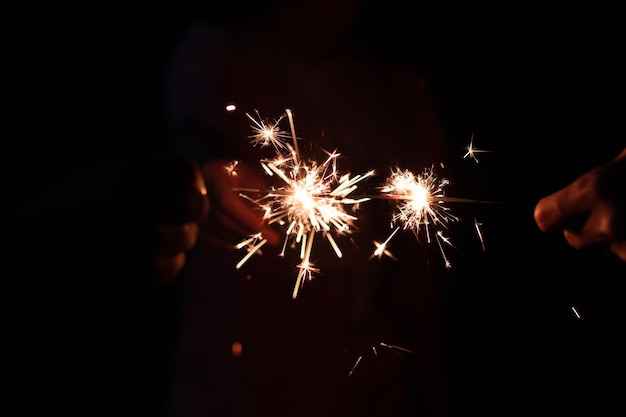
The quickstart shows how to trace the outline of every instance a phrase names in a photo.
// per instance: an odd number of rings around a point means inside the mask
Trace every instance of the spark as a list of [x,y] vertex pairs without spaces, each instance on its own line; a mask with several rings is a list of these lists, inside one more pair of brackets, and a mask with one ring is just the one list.
[[380,346],[388,348],[396,352],[400,352],[405,353],[414,354],[414,352],[410,350],[396,345],[392,345],[382,342],[381,341]]
[[474,136],[473,132],[470,139],[470,143],[465,147],[466,152],[467,151],[463,157],[463,159],[468,158],[468,157],[473,160],[477,163],[479,162],[477,157],[476,154],[478,153],[482,153],[491,152],[487,150],[482,150],[475,148],[473,143],[474,141]]
[[577,319],[581,319],[581,316],[575,306],[572,305],[571,308],[572,312],[573,312]]
[[436,233],[437,238],[437,242],[440,252],[442,255],[444,262],[446,268],[449,269],[451,268],[451,263],[448,257],[447,256],[443,246],[446,244],[451,246],[454,247],[452,244],[450,239],[444,236],[441,230],[438,230]]
[[[284,256],[287,248],[298,248],[301,261],[297,266],[298,272],[292,296],[295,300],[304,282],[311,279],[319,270],[312,259],[313,244],[319,234],[330,244],[338,258],[344,256],[335,238],[351,233],[357,218],[353,213],[361,202],[368,201],[369,197],[357,198],[350,197],[358,187],[358,183],[375,174],[373,170],[353,177],[348,174],[340,174],[337,168],[337,160],[341,154],[336,151],[325,151],[328,157],[321,163],[310,159],[304,160],[298,149],[292,112],[288,110],[286,114],[290,121],[293,145],[281,139],[283,132],[277,125],[284,116],[268,127],[260,118],[256,123],[256,134],[251,137],[253,143],[263,146],[273,145],[276,152],[275,158],[261,160],[260,164],[267,175],[278,179],[279,184],[266,191],[262,197],[252,201],[262,208],[264,220],[269,224],[276,224],[284,228],[284,239],[280,256]],[[248,252],[237,265],[238,269],[267,242],[261,235],[253,235],[235,246],[240,249],[245,247]],[[352,212],[346,210],[348,206],[352,206]]]
[[[450,237],[446,236],[449,224],[460,219],[450,211],[446,203],[489,203],[471,199],[445,196],[444,189],[449,183],[447,179],[439,178],[432,167],[418,174],[392,167],[390,176],[375,195],[357,195],[356,191],[365,179],[374,175],[374,170],[353,176],[349,173],[339,173],[337,161],[341,155],[337,150],[332,151],[324,150],[327,158],[319,162],[300,154],[293,115],[289,108],[280,117],[272,122],[260,116],[259,112],[245,114],[252,122],[253,135],[248,136],[254,146],[273,147],[274,155],[258,162],[266,175],[277,183],[263,190],[239,188],[240,195],[255,204],[262,210],[264,220],[268,225],[276,224],[284,230],[284,238],[279,256],[285,256],[287,249],[296,249],[300,260],[296,267],[297,274],[292,296],[295,300],[303,284],[320,271],[312,257],[314,245],[321,238],[329,244],[338,258],[342,258],[343,254],[337,239],[353,232],[357,218],[355,214],[361,203],[373,199],[395,200],[395,209],[391,216],[391,234],[383,241],[373,240],[374,250],[368,260],[385,256],[398,261],[389,249],[392,239],[400,230],[411,230],[417,239],[436,244],[447,268],[451,268],[451,263],[446,253],[448,246],[456,249]],[[261,254],[261,249],[267,242],[261,234],[249,236],[235,247],[248,251],[235,267],[240,268],[255,254]],[[465,156],[477,161],[476,152],[485,152],[474,147],[473,133]],[[475,219],[475,227],[484,252],[485,248],[480,225]],[[245,195],[245,191],[254,191],[261,194],[261,198],[253,199]],[[289,133],[279,126],[286,117],[290,123]],[[230,169],[235,174],[236,162]]]
[[229,163],[224,167],[224,168],[229,175],[232,176],[236,176],[238,175],[237,170],[236,170],[239,163],[239,161],[233,161]]
[[363,359],[363,355],[360,355],[355,362],[348,375],[348,377],[352,376],[352,375],[354,371],[358,366],[362,360]]
[[474,226],[476,230],[483,252],[486,251],[484,240],[481,229],[482,223],[479,223],[477,219],[475,217],[474,222]]
[[[393,352],[400,355],[409,354],[415,354],[415,352],[403,347],[386,343],[384,342],[380,342],[376,344],[371,346],[370,349],[375,357],[379,356],[378,347],[382,347],[388,349]],[[362,363],[366,353],[361,353],[358,357],[349,372],[348,377],[351,377],[358,366]]]
[[256,253],[256,254],[260,253],[261,248],[268,240],[264,239],[260,233],[258,233],[236,245],[236,248],[239,249],[246,247],[248,252],[239,262],[236,266],[236,270],[242,267],[245,262]]
[[449,184],[448,180],[438,178],[432,167],[417,175],[408,170],[393,169],[385,184],[381,188],[381,194],[385,197],[397,201],[395,211],[392,215],[392,224],[396,228],[382,245],[378,245],[374,255],[379,257],[395,233],[400,229],[412,231],[418,240],[423,233],[428,243],[432,242],[431,229],[436,229],[435,238],[445,262],[447,269],[451,266],[443,247],[447,245],[454,247],[448,237],[444,236],[442,229],[446,229],[448,223],[459,220],[456,216],[451,213],[445,203],[447,199],[444,194],[444,187]]
[[277,149],[284,149],[286,140],[289,138],[288,134],[280,129],[279,124],[286,114],[281,115],[280,117],[272,122],[270,122],[266,119],[261,118],[258,111],[255,110],[257,117],[256,119],[248,113],[245,114],[253,123],[252,128],[254,133],[249,136],[253,145],[257,145],[263,147],[267,146],[271,144]]
[[400,227],[396,227],[393,231],[387,238],[384,242],[380,243],[377,241],[372,241],[376,247],[375,251],[372,254],[369,259],[370,260],[375,257],[381,259],[383,254],[396,261],[397,259],[391,252],[386,249],[390,241],[393,237],[398,231]]

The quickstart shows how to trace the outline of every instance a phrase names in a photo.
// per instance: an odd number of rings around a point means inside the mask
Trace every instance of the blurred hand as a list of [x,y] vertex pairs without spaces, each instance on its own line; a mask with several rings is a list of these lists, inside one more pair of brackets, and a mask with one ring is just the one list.
[[172,159],[159,162],[155,161],[154,172],[146,171],[148,182],[151,186],[146,187],[144,194],[148,204],[152,203],[153,215],[152,219],[155,225],[156,243],[154,263],[155,283],[158,286],[166,284],[177,277],[185,264],[186,254],[197,243],[199,232],[198,222],[206,218],[209,211],[209,202],[206,188],[202,174],[198,168],[188,160],[180,159]]
[[[110,397],[121,382],[120,394],[130,384],[151,390],[147,381],[159,383],[169,369],[171,339],[175,337],[177,314],[176,291],[170,291],[166,285],[176,279],[185,265],[187,251],[195,245],[198,237],[198,222],[206,216],[209,208],[205,185],[200,170],[188,160],[166,156],[132,156],[105,162],[77,172],[36,192],[0,218],[0,262],[4,269],[2,298],[0,302],[6,354],[2,363],[3,375],[11,387],[4,390],[1,402],[24,415],[24,395],[42,392],[51,400],[42,405],[43,414],[66,415],[97,407],[94,395],[103,389]],[[154,370],[155,363],[164,368]]]
[[84,289],[111,289],[120,294],[130,290],[156,288],[175,280],[185,263],[186,252],[194,246],[198,237],[198,221],[206,217],[209,207],[203,178],[198,168],[188,160],[169,156],[144,156],[113,160],[77,173],[36,193],[7,217],[2,237],[3,252],[16,260],[21,276],[14,274],[16,281],[22,281],[24,285],[55,285],[54,291],[65,288],[62,292],[69,295],[79,293]]
[[200,224],[200,239],[223,248],[232,249],[244,238],[260,232],[267,241],[267,245],[274,246],[279,245],[280,237],[276,231],[264,223],[263,213],[256,204],[240,195],[244,194],[253,199],[259,198],[267,188],[262,172],[256,172],[250,167],[242,163],[224,160],[209,161],[202,165],[201,169],[208,187],[211,204],[211,211],[207,219]]
[[562,189],[541,199],[535,207],[534,218],[539,228],[545,232],[556,232],[561,231],[569,245],[578,250],[591,247],[604,247],[626,263],[626,147],[616,159],[608,163],[590,170]]

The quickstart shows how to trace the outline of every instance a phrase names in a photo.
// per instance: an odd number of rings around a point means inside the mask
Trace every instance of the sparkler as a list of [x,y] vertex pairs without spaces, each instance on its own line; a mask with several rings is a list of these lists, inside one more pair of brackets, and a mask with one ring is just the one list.
[[392,238],[400,229],[412,231],[419,240],[420,235],[425,234],[428,244],[432,241],[433,232],[447,268],[451,267],[450,262],[444,251],[444,245],[453,246],[450,239],[443,235],[448,223],[459,220],[444,203],[451,200],[462,201],[464,199],[447,199],[444,195],[444,187],[449,184],[449,180],[438,178],[432,167],[417,175],[408,170],[393,169],[380,191],[382,196],[389,199],[397,200],[396,209],[392,216],[392,225],[393,231],[383,243],[375,242],[376,248],[372,256],[380,257],[384,254],[390,255],[386,248]]
[[[252,123],[253,134],[249,136],[253,145],[261,147],[273,146],[275,158],[260,160],[261,166],[268,176],[278,178],[280,184],[267,190],[253,190],[264,193],[261,198],[253,199],[244,194],[239,194],[260,207],[268,224],[277,224],[283,227],[285,236],[280,256],[284,256],[287,248],[299,248],[300,262],[292,296],[295,300],[304,282],[313,278],[314,273],[319,272],[311,258],[314,241],[319,234],[329,243],[338,258],[342,258],[342,252],[336,241],[338,237],[352,232],[356,218],[353,213],[361,203],[373,199],[396,200],[396,209],[392,216],[392,233],[382,242],[374,241],[375,249],[369,259],[385,256],[397,260],[388,249],[390,241],[401,230],[411,230],[419,240],[424,234],[427,243],[436,242],[447,268],[452,267],[444,248],[448,246],[455,248],[450,238],[445,235],[449,224],[459,220],[445,203],[456,202],[478,202],[470,199],[448,197],[444,195],[444,189],[449,183],[448,179],[439,178],[432,167],[419,174],[397,168],[393,169],[377,195],[354,196],[359,183],[374,174],[374,170],[351,177],[349,173],[341,175],[337,168],[337,160],[341,154],[336,151],[327,152],[327,158],[321,163],[311,159],[305,159],[300,153],[292,113],[288,108],[282,116],[272,121],[262,118],[257,110],[255,116],[245,113]],[[247,253],[236,266],[238,270],[255,254],[259,253],[267,241],[260,233],[248,237],[236,245],[237,249],[246,249]],[[476,161],[473,134],[465,156],[469,156]],[[288,117],[291,133],[280,129],[280,122]],[[475,220],[475,227],[484,251],[484,243],[479,223]],[[346,210],[348,206],[353,206],[350,212]]]
[[[280,255],[284,257],[287,247],[299,248],[300,262],[292,297],[296,298],[300,289],[306,280],[312,279],[314,273],[319,272],[311,258],[315,236],[321,234],[332,247],[337,257],[342,258],[342,253],[335,238],[351,232],[356,217],[345,209],[350,205],[354,210],[369,197],[351,199],[350,195],[357,189],[360,182],[373,175],[374,171],[352,177],[348,174],[340,175],[337,169],[337,158],[341,155],[335,151],[327,153],[328,157],[321,163],[310,159],[304,160],[298,149],[292,112],[287,108],[285,115],[272,123],[248,116],[252,121],[255,134],[251,136],[253,144],[264,146],[273,145],[277,157],[260,161],[262,167],[268,176],[277,176],[282,185],[271,188],[261,198],[253,200],[243,194],[241,195],[256,204],[264,211],[264,219],[270,224],[278,224],[285,227],[285,237]],[[256,234],[239,243],[237,249],[246,248],[247,253],[236,266],[238,270],[252,256],[259,251],[266,242],[261,234]],[[287,134],[278,127],[279,122],[287,115],[291,128],[292,144],[286,141]]]
[[[451,268],[451,263],[445,251],[446,246],[455,248],[450,238],[445,235],[449,224],[461,220],[458,216],[452,213],[447,203],[471,203],[494,204],[494,202],[465,198],[447,196],[444,192],[445,188],[449,184],[449,180],[437,176],[433,166],[428,169],[424,169],[420,174],[416,174],[409,170],[402,170],[398,168],[392,168],[391,173],[380,190],[379,198],[391,200],[396,200],[396,206],[392,216],[391,224],[392,232],[382,243],[374,241],[375,249],[369,259],[376,258],[380,259],[384,255],[397,260],[388,249],[391,239],[401,230],[411,230],[418,240],[425,234],[427,243],[436,242],[447,269]],[[474,218],[474,226],[483,251],[485,251],[485,244],[481,229],[482,224]],[[470,141],[468,155],[475,159],[472,146]]]

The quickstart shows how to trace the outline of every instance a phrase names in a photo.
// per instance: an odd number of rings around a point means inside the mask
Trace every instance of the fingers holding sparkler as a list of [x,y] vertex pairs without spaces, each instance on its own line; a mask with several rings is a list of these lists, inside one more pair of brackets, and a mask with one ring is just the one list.
[[621,152],[616,159],[588,171],[563,188],[542,198],[535,206],[534,215],[537,226],[544,232],[562,232],[568,244],[576,250],[592,247],[605,247],[622,260],[626,261],[626,222],[623,221],[626,205],[622,194],[622,180],[626,175],[626,150]]

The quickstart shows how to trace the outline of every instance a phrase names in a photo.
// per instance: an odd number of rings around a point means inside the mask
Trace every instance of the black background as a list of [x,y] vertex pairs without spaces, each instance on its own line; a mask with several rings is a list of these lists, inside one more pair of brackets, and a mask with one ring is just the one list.
[[[484,415],[617,415],[625,409],[620,400],[624,368],[624,265],[600,253],[574,253],[559,236],[541,235],[532,221],[532,209],[538,198],[561,187],[586,170],[614,158],[624,146],[625,83],[624,28],[615,10],[511,6],[507,9],[473,6],[436,6],[419,4],[409,11],[402,1],[368,2],[357,33],[369,40],[372,54],[418,67],[431,77],[460,158],[450,172],[456,172],[449,193],[502,203],[461,208],[461,215],[481,214],[485,234],[493,243],[483,254],[469,241],[456,252],[448,286],[450,371],[454,406],[462,416],[479,409]],[[178,35],[194,19],[224,21],[248,18],[264,6],[260,3],[248,8],[213,3],[156,1],[140,4],[120,2],[2,6],[0,65],[2,112],[0,177],[4,204],[10,206],[62,176],[113,156],[168,149],[171,144],[163,109],[163,72]],[[461,157],[472,132],[477,147],[494,151],[479,155],[479,165]],[[583,316],[577,320],[570,306],[576,306]]]

